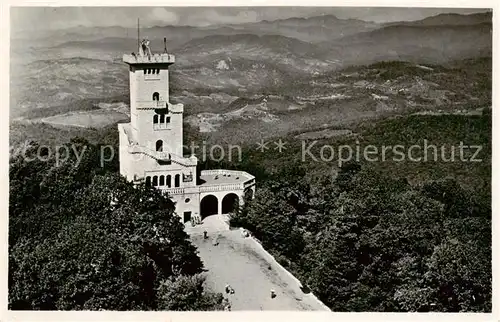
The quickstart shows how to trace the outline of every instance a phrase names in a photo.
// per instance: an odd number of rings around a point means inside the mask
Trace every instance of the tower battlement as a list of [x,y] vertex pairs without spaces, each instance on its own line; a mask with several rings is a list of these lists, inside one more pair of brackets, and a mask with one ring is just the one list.
[[143,56],[135,54],[123,54],[123,61],[128,64],[156,64],[154,63],[164,64],[166,63],[171,64],[175,63],[175,56],[170,54],[164,53],[157,53],[150,55],[143,55]]

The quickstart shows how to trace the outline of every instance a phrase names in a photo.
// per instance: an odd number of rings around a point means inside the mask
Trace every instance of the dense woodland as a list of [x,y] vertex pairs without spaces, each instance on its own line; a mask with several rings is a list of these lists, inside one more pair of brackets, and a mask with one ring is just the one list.
[[[360,144],[422,144],[424,138],[439,146],[457,145],[461,141],[482,146],[481,162],[358,162],[347,162],[333,172],[336,163],[297,162],[299,150],[291,147],[286,156],[272,151],[264,154],[249,150],[242,163],[238,165],[257,175],[258,188],[255,199],[251,201],[232,218],[232,225],[248,228],[280,262],[303,282],[305,290],[309,289],[334,311],[394,311],[491,312],[491,110],[485,109],[482,116],[445,115],[437,116],[410,116],[386,119],[372,124],[358,126]],[[323,140],[335,144],[353,144],[353,139]]]
[[[100,147],[76,138],[67,144],[70,150],[74,147],[82,157],[80,163],[72,152],[70,159],[57,166],[53,151],[51,157],[35,143],[26,151],[26,157],[19,155],[12,158],[10,168],[9,257],[9,308],[15,310],[32,309],[53,310],[222,310],[222,294],[204,291],[203,265],[180,222],[174,213],[174,204],[156,190],[141,186],[136,188],[116,172],[116,162],[100,168]],[[38,154],[43,158],[34,158]]]
[[281,263],[290,270],[329,307],[337,311],[491,311],[491,214],[489,205],[473,194],[464,190],[453,180],[431,181],[414,187],[405,180],[394,180],[363,169],[357,163],[343,166],[336,180],[325,176],[321,185],[313,185],[303,182],[301,170],[283,172],[278,179],[271,180],[260,186],[253,201],[232,219],[234,225],[249,228],[266,248],[274,251]]
[[[257,153],[254,148],[245,148],[242,162],[204,162],[202,168],[238,168],[256,175],[258,186],[256,196],[232,217],[232,225],[247,227],[281,263],[302,281],[305,291],[311,291],[334,311],[458,311],[491,312],[491,115],[486,113],[481,116],[414,116],[383,120],[371,125],[359,125],[360,139],[365,144],[376,142],[418,143],[424,138],[434,138],[436,143],[449,144],[461,141],[484,145],[483,162],[474,164],[429,162],[425,164],[363,163],[346,163],[332,175],[332,164],[298,163],[293,147],[285,155]],[[11,157],[10,177],[9,252],[9,308],[16,309],[206,310],[221,309],[222,295],[208,292],[200,275],[203,265],[179,222],[173,215],[173,204],[153,189],[143,187],[135,188],[118,175],[117,159],[100,167],[98,146],[81,139],[74,139],[69,143],[82,149],[87,146],[83,159],[78,165],[75,157],[57,167],[54,159],[28,161],[20,155]],[[116,142],[113,133],[101,135],[109,142]],[[39,150],[35,142],[28,151],[28,157]],[[196,134],[186,133],[189,140],[201,139]]]

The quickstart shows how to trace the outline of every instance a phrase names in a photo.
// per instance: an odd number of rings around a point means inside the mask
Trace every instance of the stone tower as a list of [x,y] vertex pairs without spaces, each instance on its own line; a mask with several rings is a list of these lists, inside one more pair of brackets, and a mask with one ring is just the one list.
[[171,104],[169,97],[169,66],[175,62],[175,57],[167,53],[165,48],[164,53],[151,53],[148,40],[144,40],[139,48],[139,54],[124,55],[123,60],[129,67],[131,122],[118,124],[120,147],[119,153],[120,173],[129,180],[137,184],[143,183],[155,187],[171,198],[176,204],[175,211],[185,223],[194,219],[198,222],[211,215],[224,215],[233,211],[235,202],[242,204],[245,196],[253,197],[255,190],[255,178],[246,172],[231,170],[205,170],[197,174],[197,159],[194,155],[183,157],[183,104]]
[[123,59],[129,66],[130,96],[131,120],[131,134],[135,140],[139,145],[147,147],[159,152],[167,151],[178,156],[182,156],[183,146],[183,125],[182,120],[183,108],[183,104],[172,105],[169,101],[169,66],[174,63],[175,59],[173,55],[164,53],[162,54],[154,54],[139,56],[129,55],[125,55]]

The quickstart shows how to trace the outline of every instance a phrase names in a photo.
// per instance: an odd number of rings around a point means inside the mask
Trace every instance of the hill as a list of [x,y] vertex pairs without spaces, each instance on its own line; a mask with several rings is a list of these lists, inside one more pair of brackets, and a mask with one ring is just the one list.
[[[340,59],[347,65],[389,60],[408,60],[416,62],[433,63],[442,63],[447,61],[491,55],[492,45],[492,26],[490,22],[472,25],[438,25],[434,26],[420,25],[392,25],[368,32],[345,37],[332,45],[344,47]],[[328,46],[333,44],[323,44]]]
[[395,25],[418,26],[432,26],[445,25],[449,26],[466,25],[473,25],[485,23],[492,23],[492,12],[486,12],[482,13],[477,13],[465,15],[463,14],[456,14],[452,13],[440,14],[415,21],[406,21],[392,22],[384,25]]
[[340,19],[332,15],[323,15],[304,18],[296,18],[280,19],[272,21],[265,20],[256,23],[252,23],[235,25],[230,26],[239,31],[261,35],[270,34],[286,36],[313,43],[337,39],[350,35],[375,29],[380,26],[376,23],[355,19]]

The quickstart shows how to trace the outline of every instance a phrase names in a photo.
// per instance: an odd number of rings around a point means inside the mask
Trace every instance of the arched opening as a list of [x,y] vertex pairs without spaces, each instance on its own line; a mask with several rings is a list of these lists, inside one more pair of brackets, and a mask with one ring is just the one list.
[[171,175],[167,175],[166,184],[170,189],[171,186]]
[[212,195],[208,195],[204,197],[203,198],[200,203],[200,211],[202,220],[208,216],[216,214],[218,214],[218,198]]
[[153,101],[159,101],[159,93],[158,92],[154,92],[153,95]]
[[226,214],[231,213],[235,211],[239,204],[239,197],[234,193],[230,193],[225,196],[224,197],[222,201],[222,214]]
[[153,176],[153,178],[152,182],[153,186],[157,186],[158,184],[158,176]]
[[151,186],[151,177],[149,176],[146,177],[146,183],[145,181],[146,186]]
[[158,119],[159,115],[155,114],[153,118],[153,123],[156,124],[158,123],[159,119],[159,117]]
[[164,186],[165,184],[165,176],[163,175],[161,175],[159,179],[159,184],[160,186]]
[[244,193],[244,200],[247,201],[252,200],[254,196],[254,192],[253,190],[249,188],[250,189],[246,189]]
[[156,143],[156,151],[158,152],[162,152],[163,150],[163,142],[162,140],[158,140]]
[[179,187],[180,185],[180,176],[181,175],[177,174],[175,176],[175,187]]

